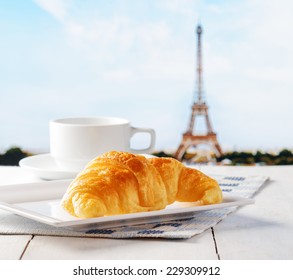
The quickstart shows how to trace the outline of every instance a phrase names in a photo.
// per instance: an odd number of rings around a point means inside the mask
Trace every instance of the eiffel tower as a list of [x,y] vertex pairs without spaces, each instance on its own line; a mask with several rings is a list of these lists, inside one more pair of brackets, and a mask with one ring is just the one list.
[[[217,156],[222,155],[222,150],[218,142],[216,133],[213,131],[210,119],[208,113],[208,108],[207,104],[203,101],[202,80],[202,61],[201,42],[202,28],[199,24],[196,29],[197,37],[198,41],[197,42],[197,88],[196,92],[197,94],[197,100],[193,103],[192,108],[192,112],[189,124],[188,130],[184,133],[180,144],[176,152],[175,151],[175,156],[178,160],[182,160],[185,153],[188,149],[192,147],[196,147],[202,144],[208,144],[212,149]],[[195,121],[198,116],[202,116],[204,118],[206,127],[206,133],[202,134],[198,133],[195,128]]]

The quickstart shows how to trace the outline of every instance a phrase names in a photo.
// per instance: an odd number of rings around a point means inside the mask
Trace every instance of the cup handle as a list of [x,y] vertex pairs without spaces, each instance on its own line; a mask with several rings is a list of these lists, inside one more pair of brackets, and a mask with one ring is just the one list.
[[151,139],[150,140],[150,144],[147,148],[143,149],[134,149],[130,148],[129,151],[135,153],[149,153],[153,151],[155,144],[155,130],[150,128],[141,128],[131,127],[131,135],[129,136],[133,137],[134,134],[139,133],[146,133],[150,134]]

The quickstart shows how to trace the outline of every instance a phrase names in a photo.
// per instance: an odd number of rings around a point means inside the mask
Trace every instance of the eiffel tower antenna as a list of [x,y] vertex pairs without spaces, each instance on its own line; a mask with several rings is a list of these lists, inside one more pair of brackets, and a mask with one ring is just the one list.
[[[196,72],[197,76],[196,82],[197,80],[196,96],[195,100],[192,106],[192,111],[188,129],[183,135],[181,142],[176,152],[175,151],[175,156],[178,160],[182,160],[185,153],[190,147],[196,147],[201,144],[208,144],[212,149],[217,156],[223,155],[222,150],[218,142],[216,134],[213,130],[209,117],[208,112],[208,105],[204,102],[203,97],[202,72],[202,55],[201,38],[203,30],[199,23],[196,29],[197,39],[197,65]],[[206,130],[207,130],[206,134],[199,134],[195,129],[195,122],[197,116],[203,116],[205,120]]]
[[197,28],[197,35],[198,40],[197,45],[197,74],[198,96],[198,103],[201,103],[202,101],[202,58],[201,43],[201,39],[202,29],[200,25],[198,25]]

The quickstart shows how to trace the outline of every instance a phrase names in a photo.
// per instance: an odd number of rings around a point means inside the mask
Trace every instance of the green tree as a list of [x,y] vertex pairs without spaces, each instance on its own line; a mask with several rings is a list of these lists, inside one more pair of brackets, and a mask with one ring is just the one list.
[[28,153],[23,152],[20,148],[16,147],[12,147],[4,153],[5,154],[0,155],[0,165],[15,166],[17,166],[18,165],[20,160],[28,156]]

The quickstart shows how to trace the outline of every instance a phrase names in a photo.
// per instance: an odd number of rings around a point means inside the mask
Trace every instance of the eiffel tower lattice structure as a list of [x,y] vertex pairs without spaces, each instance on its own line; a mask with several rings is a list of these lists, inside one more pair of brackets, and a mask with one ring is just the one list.
[[[197,96],[197,100],[193,103],[192,108],[192,112],[189,124],[188,130],[184,133],[180,144],[176,152],[175,151],[175,156],[178,160],[182,160],[185,153],[188,149],[192,147],[196,147],[202,144],[208,144],[212,149],[217,156],[223,155],[221,147],[217,139],[217,134],[213,131],[211,123],[208,112],[208,108],[207,104],[203,101],[202,80],[202,59],[201,42],[202,28],[199,24],[196,29],[197,37],[197,71],[197,91],[196,89]],[[205,121],[204,123],[206,127],[206,133],[202,134],[198,133],[195,128],[196,118],[200,116],[203,117]]]

